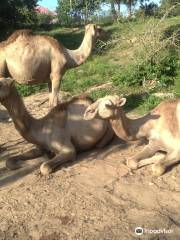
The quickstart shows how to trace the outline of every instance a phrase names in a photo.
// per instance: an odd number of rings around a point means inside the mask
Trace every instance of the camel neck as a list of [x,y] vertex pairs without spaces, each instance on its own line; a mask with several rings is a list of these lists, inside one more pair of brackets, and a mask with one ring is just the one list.
[[116,110],[116,113],[114,118],[110,119],[110,122],[113,129],[116,135],[120,138],[125,141],[133,140],[134,137],[131,130],[131,120],[127,117],[122,109],[118,110]]
[[137,140],[143,137],[146,137],[150,128],[152,123],[150,123],[151,119],[150,115],[148,114],[142,117],[135,119],[131,119],[127,117],[123,109],[118,109],[120,110],[115,110],[117,111],[115,116],[114,118],[110,120],[111,125],[117,136],[125,141]]
[[5,106],[9,113],[13,121],[16,128],[21,135],[28,141],[36,144],[36,140],[33,137],[32,131],[36,131],[38,135],[37,129],[38,131],[38,124],[39,120],[35,119],[30,115],[26,109],[24,104],[15,87],[13,87],[9,96],[6,100],[2,101],[2,104]]
[[85,35],[83,40],[79,48],[75,50],[72,50],[66,49],[66,53],[68,60],[67,67],[70,68],[78,67],[79,65],[83,64],[90,55],[93,47],[94,41],[94,37],[88,31]]

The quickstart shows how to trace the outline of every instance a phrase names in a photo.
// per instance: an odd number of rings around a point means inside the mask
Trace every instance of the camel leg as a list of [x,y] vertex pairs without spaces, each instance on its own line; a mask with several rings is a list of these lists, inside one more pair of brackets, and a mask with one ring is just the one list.
[[143,159],[148,158],[154,155],[159,149],[158,145],[155,144],[157,143],[153,143],[151,142],[146,146],[145,146],[143,150],[135,155],[135,156],[130,159],[127,160],[127,166],[131,168],[132,169],[136,169],[140,166],[138,166],[138,162]]
[[58,105],[58,94],[60,83],[59,77],[58,79],[54,78],[56,79],[53,79],[52,83],[52,87],[51,100],[51,107],[54,107]]
[[49,82],[48,86],[50,91],[49,101],[49,105],[51,108],[57,106],[58,102],[58,93],[60,85],[61,78],[62,78],[60,74],[51,74],[50,78],[51,80],[51,87]]
[[43,154],[44,156],[44,151],[41,149],[32,149],[30,150],[25,153],[14,156],[6,160],[6,167],[11,170],[14,170],[22,167],[22,165],[18,162],[20,161],[24,161],[34,159],[42,156]]
[[62,164],[73,160],[76,158],[76,153],[75,149],[72,144],[72,146],[67,148],[67,147],[63,149],[52,159],[46,162],[41,164],[40,169],[41,174],[43,175],[47,175],[51,173],[58,167]]
[[155,176],[159,176],[163,174],[164,174],[167,169],[168,168],[173,165],[179,162],[180,162],[180,152],[174,151],[172,152],[167,154],[165,158],[164,159],[160,159],[157,163],[152,166],[153,175]]
[[148,165],[156,163],[159,161],[164,159],[166,155],[165,153],[159,153],[149,158],[144,159],[139,161],[138,164],[138,168]]

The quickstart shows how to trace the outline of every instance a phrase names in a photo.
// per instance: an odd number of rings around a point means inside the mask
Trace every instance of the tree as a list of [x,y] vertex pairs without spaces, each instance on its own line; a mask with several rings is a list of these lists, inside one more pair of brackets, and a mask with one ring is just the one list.
[[115,8],[115,1],[114,0],[110,0],[111,10],[111,14],[114,20],[117,18],[117,14]]
[[[172,9],[170,13],[169,12],[169,16],[179,16],[180,14],[180,4],[178,0],[161,0],[160,10],[163,12],[168,11],[171,9]],[[174,5],[174,9],[173,7]]]
[[131,19],[132,17],[132,7],[135,6],[136,2],[137,4],[137,0],[125,0],[123,1],[126,6],[127,6],[128,12],[128,18]]
[[140,7],[139,11],[143,13],[143,16],[155,16],[157,13],[158,9],[158,5],[153,2],[148,2],[151,0],[140,0]]
[[70,25],[72,21],[74,24],[74,19],[75,21],[77,17],[78,18],[84,19],[85,22],[87,22],[92,14],[99,8],[102,1],[103,0],[58,0],[58,5],[57,9],[59,20],[62,24]]
[[70,16],[70,12],[72,11],[71,7],[72,9],[72,1],[66,0],[58,0],[58,6],[56,12],[57,10],[59,20],[61,24],[65,25],[69,24]]
[[[120,0],[106,0],[101,2],[105,2],[109,4],[110,4],[111,8],[111,14],[114,20],[117,19],[118,16],[120,16],[120,9],[121,3],[124,1]],[[116,7],[117,4],[117,9]]]
[[35,15],[35,10],[34,10],[38,0],[9,0],[3,1],[5,0],[0,0],[0,25],[1,31],[6,30],[7,33],[7,29],[14,29],[16,28],[23,23],[31,23],[35,21],[36,13]]

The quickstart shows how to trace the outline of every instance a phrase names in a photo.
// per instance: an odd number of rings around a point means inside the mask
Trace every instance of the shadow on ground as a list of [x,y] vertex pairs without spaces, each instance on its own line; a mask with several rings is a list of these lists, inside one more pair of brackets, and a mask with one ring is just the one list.
[[[41,157],[36,159],[35,159],[24,162],[24,167],[16,170],[8,170],[5,166],[5,162],[1,160],[0,166],[1,164],[0,173],[0,188],[13,183],[24,177],[29,174],[37,170],[36,173],[40,174],[39,168],[42,162],[46,161],[48,160],[42,157]],[[123,149],[126,149],[129,145],[122,142],[116,138],[110,145],[101,149],[97,149],[80,153],[78,154],[77,159],[71,162],[69,162],[58,167],[54,172],[59,171],[63,168],[67,168],[72,166],[78,164],[86,159],[89,161],[96,159],[97,161],[105,159],[108,155],[112,153],[112,152],[115,153]],[[14,155],[14,150],[16,153],[16,148],[19,147],[23,148],[23,145],[26,145],[26,141],[21,139],[18,140],[20,141],[13,142],[15,141],[11,141],[7,144],[3,144],[7,147],[1,148],[0,157],[1,158],[6,159]]]

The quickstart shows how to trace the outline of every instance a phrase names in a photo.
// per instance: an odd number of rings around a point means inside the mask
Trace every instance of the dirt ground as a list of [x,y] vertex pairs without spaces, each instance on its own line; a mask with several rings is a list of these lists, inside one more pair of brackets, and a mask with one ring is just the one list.
[[[38,159],[27,167],[14,171],[10,171],[6,169],[4,160],[9,156],[25,151],[33,146],[22,139],[15,129],[12,122],[8,122],[6,110],[0,105],[0,217],[0,240],[27,240],[31,239],[36,240],[114,240],[152,239],[161,240],[167,239],[174,240],[180,239],[180,165],[176,166],[163,176],[158,178],[152,178],[151,165],[131,173],[123,163],[125,158],[131,156],[142,148],[136,143],[129,145],[121,143],[117,138],[112,144],[101,150],[95,150],[79,154],[77,161],[65,165],[60,169],[48,177],[39,175],[38,163],[43,159]],[[34,116],[39,117],[47,113],[48,109],[47,94],[37,94],[37,95],[26,98],[25,103],[29,110]],[[139,236],[134,233],[136,227],[142,227],[145,233]],[[152,230],[166,231],[166,233],[152,233]]]

